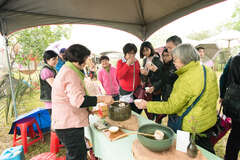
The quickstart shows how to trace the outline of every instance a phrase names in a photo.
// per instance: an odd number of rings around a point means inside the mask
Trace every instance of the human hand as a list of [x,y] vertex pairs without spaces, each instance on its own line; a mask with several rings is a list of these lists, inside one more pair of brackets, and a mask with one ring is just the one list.
[[151,67],[151,71],[156,72],[158,68],[156,65],[152,64]]
[[219,99],[219,104],[223,104],[222,103],[224,99],[222,98]]
[[108,105],[110,105],[114,103],[114,101],[112,97],[112,96],[107,95],[105,96],[99,96],[97,97],[97,101],[98,103],[102,102]]
[[134,63],[136,59],[135,56],[135,55],[130,54],[128,60],[127,59],[127,64],[130,65]]
[[148,74],[147,70],[143,69],[140,70],[140,71],[142,75],[147,76]]
[[110,105],[114,103],[114,98],[113,100],[112,96],[106,95],[105,97],[104,95],[104,100],[102,101],[108,105]]
[[134,102],[138,109],[146,109],[147,107],[146,108],[147,103],[148,102],[142,99],[137,99],[135,100],[134,101]]
[[152,87],[148,87],[148,89],[146,86],[146,93],[151,93],[149,94],[153,93],[154,89],[153,85]]
[[154,72],[158,69],[157,66],[151,63],[147,63],[146,65],[148,69]]

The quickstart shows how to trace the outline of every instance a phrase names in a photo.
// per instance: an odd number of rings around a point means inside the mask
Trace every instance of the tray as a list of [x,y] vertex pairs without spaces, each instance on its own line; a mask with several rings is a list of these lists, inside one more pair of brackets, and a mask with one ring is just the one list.
[[110,141],[114,141],[120,139],[119,137],[121,137],[122,138],[127,136],[128,135],[122,136],[126,133],[124,132],[120,129],[118,132],[114,133],[112,133],[108,130],[103,130],[103,132]]

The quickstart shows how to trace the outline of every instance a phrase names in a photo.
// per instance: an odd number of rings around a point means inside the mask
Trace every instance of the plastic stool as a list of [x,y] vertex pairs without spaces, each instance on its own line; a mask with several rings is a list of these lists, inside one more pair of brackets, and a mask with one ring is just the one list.
[[31,158],[30,160],[56,160],[56,154],[50,152],[46,152],[41,154],[40,154]]
[[[17,145],[23,145],[24,151],[24,153],[27,153],[28,149],[28,145],[29,146],[36,142],[40,140],[43,140],[42,131],[41,131],[39,126],[35,118],[34,117],[31,117],[23,119],[16,123],[16,125],[14,129],[13,143],[13,147]],[[38,135],[39,137],[35,139],[28,143],[27,140],[28,133],[30,134],[28,135],[32,138],[36,137]],[[17,127],[20,128],[21,134],[21,136],[17,138]],[[38,133],[35,132],[33,128],[33,124],[35,124],[37,128],[38,132]],[[21,143],[18,143],[19,140],[21,140]]]
[[51,135],[50,146],[50,151],[51,153],[55,153],[55,154],[59,152],[59,148],[62,147],[64,147],[64,145],[60,144],[60,142],[55,132],[51,131]]
[[24,160],[23,146],[21,145],[22,146],[12,147],[7,149],[3,151],[3,152],[0,156],[0,160]]
[[56,160],[66,160],[66,156],[64,156],[62,157],[56,158]]

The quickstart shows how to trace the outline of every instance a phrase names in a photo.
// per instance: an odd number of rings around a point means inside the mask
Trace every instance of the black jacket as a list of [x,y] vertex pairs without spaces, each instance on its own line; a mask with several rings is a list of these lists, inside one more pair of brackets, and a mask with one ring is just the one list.
[[168,62],[170,63],[164,63],[163,66],[163,74],[162,83],[161,92],[162,90],[161,94],[162,98],[163,101],[167,101],[172,91],[173,85],[176,80],[178,77],[176,73],[175,74],[176,69],[174,63],[173,65],[173,61]]
[[232,58],[230,62],[228,74],[227,75],[221,75],[227,77],[226,87],[226,91],[224,96],[223,105],[223,113],[232,118],[232,120],[240,122],[240,54]]
[[[156,55],[155,54],[152,60],[152,63],[158,68],[155,72],[151,71],[149,71],[147,78],[149,78],[151,84],[154,86],[155,90],[156,91],[160,90],[162,84],[163,64],[160,60],[160,57]],[[147,61],[146,57],[143,61],[143,67],[145,67],[146,63],[146,59]],[[141,80],[146,82],[146,78],[144,81],[143,79]]]
[[[42,80],[40,75],[39,80],[40,78],[40,100],[43,101],[47,102],[51,102],[51,94],[52,88],[46,80]],[[40,72],[40,74],[42,73],[41,72],[44,68],[48,68],[50,70],[54,73],[54,79],[57,73],[56,70],[52,67],[48,65],[44,65]]]

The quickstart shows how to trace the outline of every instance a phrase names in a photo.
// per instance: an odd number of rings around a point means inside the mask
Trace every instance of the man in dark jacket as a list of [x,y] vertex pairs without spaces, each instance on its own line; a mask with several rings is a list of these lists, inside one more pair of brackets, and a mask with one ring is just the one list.
[[240,140],[239,136],[240,132],[239,125],[240,127],[240,52],[238,55],[230,59],[226,65],[222,74],[220,78],[220,103],[222,103],[223,107],[223,111],[226,116],[231,117],[232,121],[232,129],[229,135],[227,143],[225,155],[224,159],[227,160],[237,160],[238,158],[238,154],[240,150]]
[[176,69],[174,64],[173,63],[173,58],[171,52],[173,49],[177,47],[177,45],[181,44],[182,42],[181,38],[176,35],[169,37],[166,41],[166,46],[164,50],[163,49],[162,57],[164,65],[163,67],[164,77],[162,86],[161,91],[162,89],[162,100],[166,102],[171,93],[173,86],[174,83],[177,78],[177,76],[175,73]]
[[163,82],[162,82],[163,84],[161,88],[161,100],[163,101],[167,101],[171,93],[173,86],[173,85],[175,81],[178,77],[177,74],[175,74],[176,69],[174,64],[173,63],[173,58],[171,54],[171,52],[170,54],[166,48],[165,48],[162,54],[163,60]]

